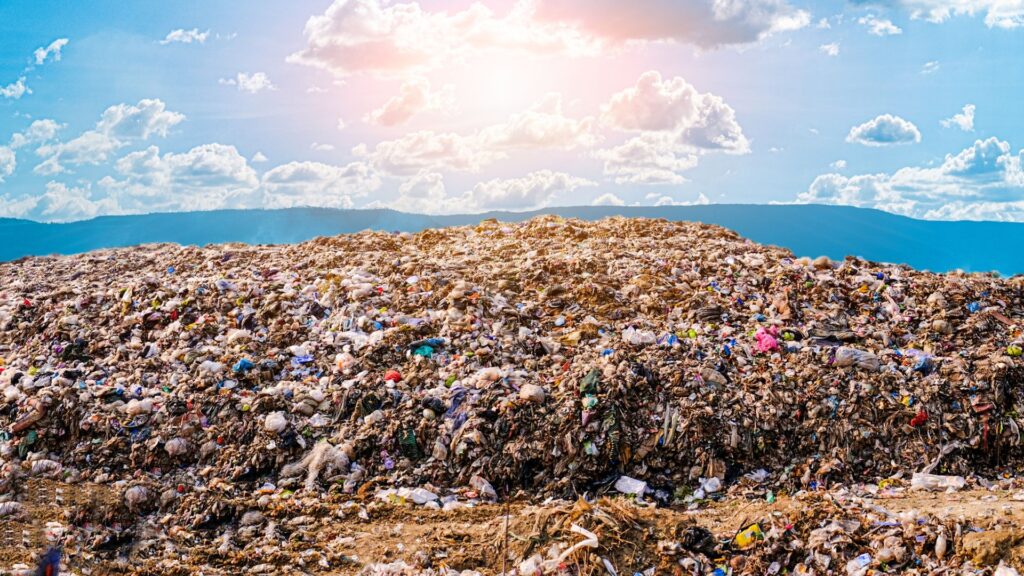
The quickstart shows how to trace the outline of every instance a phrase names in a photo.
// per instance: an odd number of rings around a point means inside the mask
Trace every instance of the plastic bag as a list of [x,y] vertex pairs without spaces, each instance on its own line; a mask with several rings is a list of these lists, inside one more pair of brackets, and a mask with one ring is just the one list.
[[926,473],[914,473],[911,480],[911,488],[915,489],[933,491],[941,491],[950,489],[957,490],[963,489],[966,484],[965,478],[961,476],[954,476],[938,475]]

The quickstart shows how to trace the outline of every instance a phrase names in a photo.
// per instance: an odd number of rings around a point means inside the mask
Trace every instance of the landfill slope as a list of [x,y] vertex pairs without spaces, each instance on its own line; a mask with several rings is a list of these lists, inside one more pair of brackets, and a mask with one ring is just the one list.
[[[569,501],[627,492],[657,506],[694,507],[753,483],[759,496],[862,485],[907,488],[913,472],[928,471],[921,483],[1009,479],[1022,465],[1019,424],[1021,389],[1020,279],[960,274],[939,275],[859,260],[796,259],[786,250],[756,244],[718,226],[615,217],[591,223],[550,216],[513,224],[496,222],[409,234],[366,232],[287,246],[144,246],[0,264],[0,516],[31,523],[34,508],[26,500],[31,482],[54,481],[73,489],[102,487],[114,503],[104,506],[71,505],[47,536],[66,545],[72,562],[157,561],[188,556],[190,547],[213,546],[226,565],[318,573],[343,569],[327,560],[298,567],[279,546],[325,515],[354,520],[366,502],[452,509],[489,501],[541,502],[551,496]],[[662,549],[659,560],[682,566],[701,546]],[[790,571],[806,563],[792,554],[762,558]],[[348,570],[371,570],[352,558]],[[934,552],[938,528],[925,540]]]

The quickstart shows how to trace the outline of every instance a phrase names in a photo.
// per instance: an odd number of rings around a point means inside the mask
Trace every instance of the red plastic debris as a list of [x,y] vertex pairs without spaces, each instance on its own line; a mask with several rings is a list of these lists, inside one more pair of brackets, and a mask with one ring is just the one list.
[[385,382],[391,381],[394,382],[399,382],[402,378],[400,373],[396,370],[392,369],[393,370],[388,370],[385,374],[384,378]]
[[910,420],[910,425],[914,427],[918,427],[922,425],[927,421],[928,417],[927,413],[923,408]]

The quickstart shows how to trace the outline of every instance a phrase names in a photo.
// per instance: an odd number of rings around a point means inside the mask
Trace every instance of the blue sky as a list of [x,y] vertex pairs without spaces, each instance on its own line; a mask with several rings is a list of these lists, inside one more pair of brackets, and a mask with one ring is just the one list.
[[192,2],[77,3],[13,0],[0,9],[0,216],[56,221],[141,212],[311,205],[341,207],[387,206],[415,212],[460,212],[593,203],[625,204],[814,202],[873,207],[920,218],[1024,220],[1024,115],[1020,114],[1024,83],[1024,0],[892,0],[877,3],[785,0],[512,0],[481,2],[350,0],[288,2]]

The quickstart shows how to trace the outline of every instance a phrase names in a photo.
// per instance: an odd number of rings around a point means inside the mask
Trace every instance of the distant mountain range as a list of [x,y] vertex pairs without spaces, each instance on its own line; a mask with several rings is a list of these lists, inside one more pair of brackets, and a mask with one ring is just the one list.
[[91,220],[59,224],[51,224],[15,219],[0,219],[0,260],[13,260],[27,255],[70,254],[103,248],[162,242],[196,245],[231,242],[255,244],[295,243],[313,238],[371,229],[414,232],[427,228],[475,224],[490,217],[505,221],[522,221],[544,213],[593,220],[615,215],[705,222],[721,225],[757,242],[785,247],[799,256],[827,255],[839,259],[851,254],[875,261],[900,263],[935,271],[997,271],[1005,275],[1024,273],[1024,224],[996,222],[946,222],[917,220],[875,210],[846,207],[809,205],[717,205],[656,207],[556,207],[530,212],[491,212],[480,214],[434,216],[403,213],[387,209],[353,210],[302,208],[275,210],[237,210],[100,217]]

